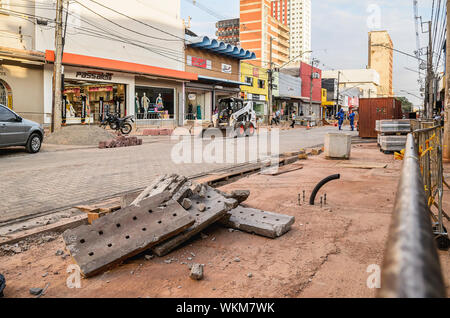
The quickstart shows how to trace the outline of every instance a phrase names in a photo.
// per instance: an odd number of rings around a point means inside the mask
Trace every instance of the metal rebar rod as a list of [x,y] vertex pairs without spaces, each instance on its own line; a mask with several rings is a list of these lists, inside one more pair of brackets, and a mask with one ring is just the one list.
[[393,216],[386,248],[382,271],[381,286],[377,297],[421,298],[430,297],[446,297],[446,292],[439,259],[435,242],[426,198],[420,171],[418,153],[412,134],[408,134],[404,160],[395,203]]

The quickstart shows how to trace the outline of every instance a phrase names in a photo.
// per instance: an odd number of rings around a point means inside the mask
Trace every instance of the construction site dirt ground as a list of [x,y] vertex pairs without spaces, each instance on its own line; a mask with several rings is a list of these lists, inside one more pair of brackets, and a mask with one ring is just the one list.
[[[81,289],[71,289],[66,286],[67,267],[74,262],[70,257],[64,258],[54,255],[58,249],[67,252],[61,235],[49,242],[34,245],[27,251],[18,254],[0,256],[0,271],[6,278],[5,297],[34,297],[28,292],[31,287],[43,288],[50,283],[44,297],[261,297],[375,297],[377,291],[367,287],[367,278],[373,273],[366,271],[371,264],[382,265],[383,258],[402,162],[380,152],[376,143],[366,143],[352,146],[352,163],[387,163],[387,168],[365,169],[343,167],[340,161],[326,160],[323,154],[292,164],[303,165],[303,169],[275,176],[254,174],[219,188],[224,191],[247,189],[252,192],[245,204],[260,209],[295,216],[295,222],[290,231],[280,238],[270,239],[213,225],[184,245],[165,257],[146,260],[145,253],[128,260],[111,270],[88,279],[81,279]],[[341,179],[333,181],[323,187],[316,199],[316,206],[309,206],[301,197],[301,206],[298,205],[298,195],[305,189],[307,202],[313,188],[321,179],[335,173],[341,173]],[[450,294],[450,255],[448,251],[439,251],[448,296]],[[204,264],[204,279],[199,281],[190,280],[188,265],[193,263]],[[444,211],[450,211],[450,192],[445,188]],[[327,204],[320,208],[320,198],[326,192]],[[450,172],[450,164],[446,164],[445,170]]]

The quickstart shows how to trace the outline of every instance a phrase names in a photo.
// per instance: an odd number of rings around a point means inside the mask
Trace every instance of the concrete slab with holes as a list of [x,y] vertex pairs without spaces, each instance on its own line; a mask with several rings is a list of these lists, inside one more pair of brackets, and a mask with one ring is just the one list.
[[152,248],[153,252],[158,256],[162,256],[166,255],[180,245],[188,240],[195,235],[199,233],[212,224],[218,221],[224,217],[228,211],[236,207],[238,203],[235,199],[228,199],[211,187],[205,185],[206,189],[205,196],[202,197],[198,194],[193,194],[188,198],[192,201],[192,205],[188,211],[195,220],[193,225],[176,236]]
[[109,214],[97,220],[91,225],[85,225],[63,232],[63,238],[70,253],[80,267],[82,274],[86,277],[94,275],[165,240],[174,236],[193,225],[195,221],[191,214],[181,207],[179,203],[171,199],[172,194],[167,191],[141,201],[139,207],[131,206]]
[[288,232],[295,221],[295,217],[286,215],[239,206],[228,213],[229,217],[227,218],[221,219],[220,223],[227,227],[271,238],[276,238]]

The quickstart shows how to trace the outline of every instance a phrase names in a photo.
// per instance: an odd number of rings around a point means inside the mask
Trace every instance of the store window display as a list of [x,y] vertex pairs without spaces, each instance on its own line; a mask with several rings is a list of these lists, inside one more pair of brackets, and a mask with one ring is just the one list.
[[116,113],[122,117],[126,115],[126,97],[125,99],[126,86],[122,84],[109,84],[93,83],[78,85],[75,83],[65,82],[64,97],[66,108],[65,114],[67,123],[92,123],[101,121],[104,116],[108,113]]
[[169,119],[174,118],[174,89],[166,88],[136,86],[135,90],[136,94],[135,98],[136,104],[135,108],[136,114],[136,119]]

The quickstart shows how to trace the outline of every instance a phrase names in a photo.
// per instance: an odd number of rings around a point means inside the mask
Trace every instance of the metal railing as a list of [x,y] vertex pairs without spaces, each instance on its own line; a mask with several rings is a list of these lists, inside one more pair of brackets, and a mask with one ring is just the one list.
[[[433,170],[432,158],[433,154],[428,148],[429,155],[424,154],[424,148],[419,155],[419,145],[430,144],[430,132],[435,130],[433,126],[432,130],[418,131],[408,135],[403,161],[403,165],[394,208],[393,219],[390,229],[382,270],[381,285],[378,297],[418,298],[439,297],[446,297],[446,292],[430,217],[429,197],[425,191],[427,183],[434,184],[433,180],[438,179],[439,170]],[[440,144],[436,149],[442,149]],[[424,171],[424,176],[422,179],[422,171]]]

